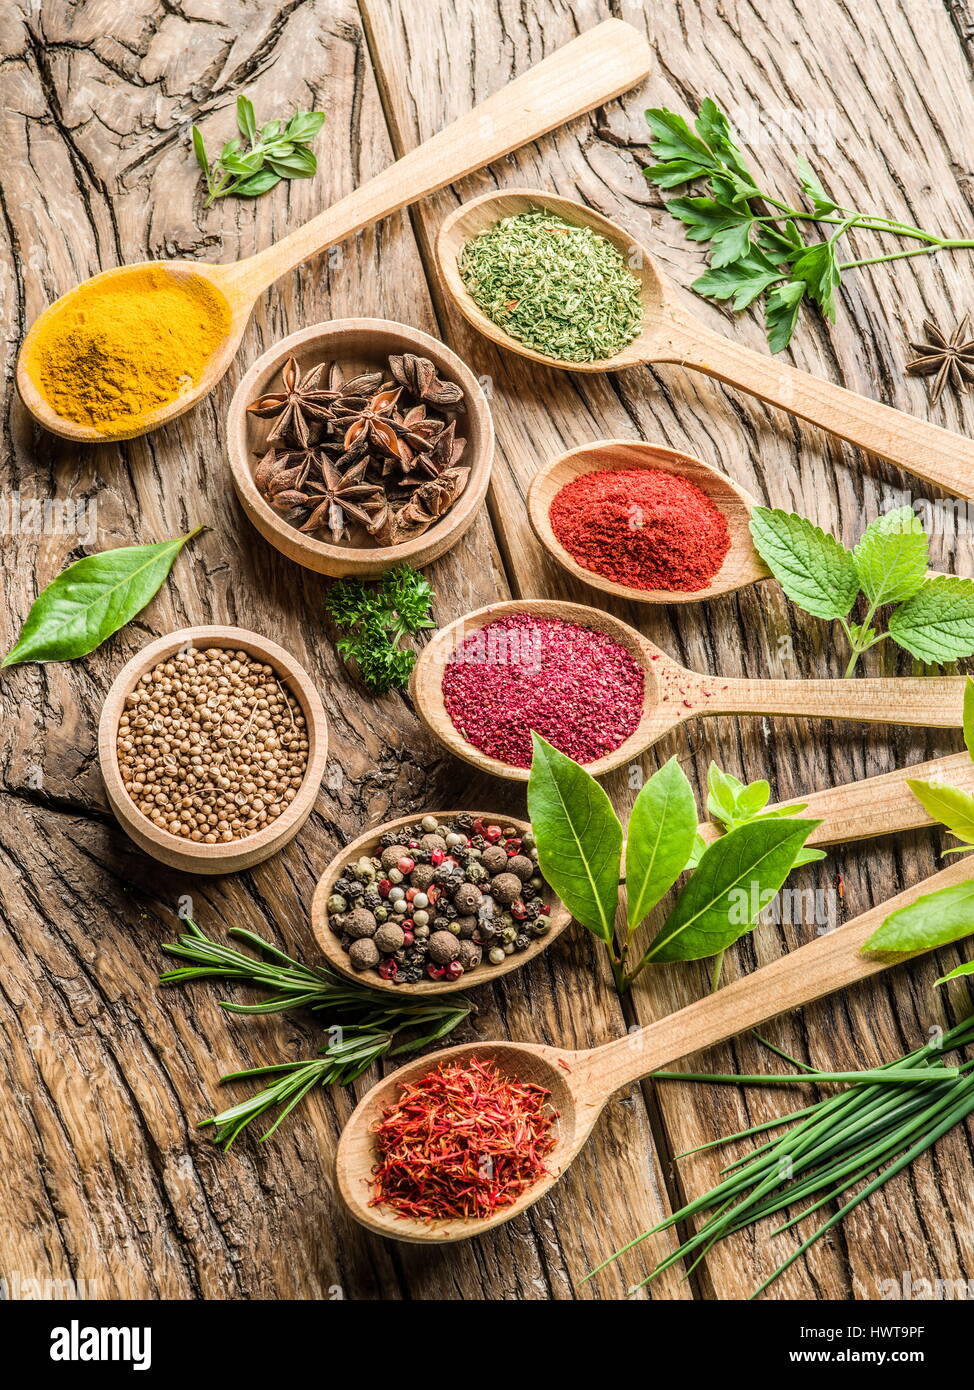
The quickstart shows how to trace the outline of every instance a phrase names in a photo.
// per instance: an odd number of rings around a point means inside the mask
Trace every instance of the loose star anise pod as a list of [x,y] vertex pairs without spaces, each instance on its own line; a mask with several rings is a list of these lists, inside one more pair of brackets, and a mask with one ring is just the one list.
[[299,528],[301,532],[308,533],[327,528],[334,543],[340,542],[346,531],[349,516],[358,521],[371,532],[378,528],[384,520],[388,504],[382,486],[364,481],[369,461],[365,456],[342,474],[331,460],[323,454],[320,462],[321,480],[308,480],[302,494],[302,505],[310,505],[313,509],[309,517]]
[[322,363],[303,376],[294,357],[287,359],[282,370],[282,391],[264,395],[247,406],[248,412],[264,419],[277,418],[277,423],[268,436],[269,445],[279,441],[293,441],[305,449],[310,444],[310,427],[331,421],[335,407],[354,408],[360,406],[382,383],[382,373],[365,373],[345,383],[337,363],[330,365],[328,387],[319,385],[326,364]]
[[424,402],[439,408],[454,408],[463,402],[463,391],[457,384],[446,381],[439,377],[434,363],[428,359],[407,353],[400,355],[394,355],[389,358],[389,369],[395,380],[420,402]]
[[344,446],[346,450],[362,438],[366,439],[370,445],[395,457],[399,456],[397,435],[388,418],[394,409],[403,388],[385,385],[360,406],[343,406],[336,409],[333,416],[336,422],[344,431]]
[[438,477],[458,463],[463,454],[467,439],[456,436],[456,420],[451,420],[450,424],[439,433],[431,450],[418,458],[415,473],[411,473],[403,480],[407,487],[419,484],[428,479]]
[[402,475],[408,475],[414,466],[417,457],[429,453],[445,428],[444,420],[426,415],[425,405],[419,404],[401,414],[395,411],[389,418],[389,422],[397,437],[398,443],[396,456],[386,458],[383,462],[382,475],[390,473],[398,462]]
[[462,492],[467,482],[470,470],[466,468],[452,468],[437,478],[428,480],[417,488],[405,505],[388,518],[377,537],[382,545],[395,545],[415,538],[422,534],[450,509]]
[[974,379],[974,339],[969,338],[969,314],[965,314],[961,322],[949,338],[932,320],[924,320],[925,340],[909,343],[918,355],[906,364],[907,373],[913,375],[936,375],[931,388],[931,404],[937,403],[948,384],[961,394],[967,394]]

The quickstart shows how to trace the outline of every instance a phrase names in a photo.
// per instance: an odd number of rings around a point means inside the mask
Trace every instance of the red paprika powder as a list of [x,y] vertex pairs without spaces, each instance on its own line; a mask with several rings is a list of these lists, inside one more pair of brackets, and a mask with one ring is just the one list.
[[631,588],[690,592],[705,588],[721,566],[731,544],[724,514],[700,487],[684,477],[658,469],[597,470],[575,478],[560,489],[550,504],[549,518],[556,537],[578,564],[602,577]]

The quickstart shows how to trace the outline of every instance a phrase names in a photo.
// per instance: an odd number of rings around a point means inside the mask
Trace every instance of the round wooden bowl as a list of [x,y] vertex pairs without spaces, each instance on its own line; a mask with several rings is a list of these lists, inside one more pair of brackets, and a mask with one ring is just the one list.
[[[124,830],[146,853],[172,867],[197,874],[225,874],[251,867],[273,855],[293,838],[311,813],[325,769],[328,745],[327,717],[310,676],[298,662],[281,647],[251,631],[226,626],[197,626],[174,632],[149,644],[126,664],[115,679],[104,702],[99,724],[98,747],[100,766],[110,804]],[[232,842],[210,845],[183,840],[158,829],[137,809],[124,786],[116,757],[117,731],[125,700],[146,671],[185,646],[239,649],[273,667],[297,699],[307,722],[309,749],[305,777],[295,799],[274,822],[255,833]]]
[[[346,319],[317,324],[289,336],[262,355],[243,377],[231,401],[226,428],[232,481],[246,514],[264,538],[289,558],[314,571],[333,577],[375,577],[405,562],[418,569],[440,557],[467,532],[485,496],[493,460],[494,432],[488,403],[478,380],[460,358],[441,342],[411,326],[378,319]],[[465,409],[457,416],[457,432],[468,440],[459,465],[471,468],[466,488],[446,515],[421,536],[398,545],[383,547],[338,545],[303,534],[277,513],[258,492],[252,476],[274,422],[247,413],[247,404],[277,388],[280,371],[289,357],[294,357],[303,373],[319,362],[335,360],[349,364],[350,370],[382,367],[390,354],[413,353],[435,362],[440,374],[463,388]]]
[[[572,920],[571,915],[548,886],[543,893],[544,901],[551,907],[549,931],[533,941],[526,950],[512,954],[500,965],[482,964],[469,975],[462,975],[458,981],[444,982],[429,980],[399,985],[381,978],[374,970],[357,972],[351,965],[338,937],[330,928],[326,904],[345,865],[364,855],[370,856],[374,854],[383,835],[417,823],[423,816],[432,814],[439,823],[450,822],[460,811],[439,812],[424,812],[390,821],[373,828],[355,840],[333,859],[318,882],[312,902],[311,915],[313,932],[331,968],[360,984],[399,995],[437,995],[469,989],[489,983],[525,965],[542,953]],[[517,827],[523,833],[530,829],[529,823],[509,816],[476,811],[468,813],[495,823]]]
[[[527,497],[529,521],[539,541],[559,565],[583,583],[602,592],[631,601],[655,604],[682,604],[698,602],[736,590],[770,576],[750,538],[749,517],[756,500],[730,478],[697,459],[679,451],[637,441],[600,440],[565,453],[542,468],[532,480]],[[678,475],[697,485],[716,505],[727,521],[730,547],[720,568],[704,588],[692,591],[635,588],[615,582],[581,565],[559,541],[550,522],[550,508],[555,497],[564,486],[580,476],[596,472],[636,469],[659,470]]]
[[617,749],[584,766],[594,776],[599,776],[634,759],[653,741],[654,716],[661,692],[653,666],[660,654],[629,625],[607,613],[587,606],[555,600],[530,599],[494,604],[472,612],[439,630],[422,650],[413,669],[409,689],[414,706],[426,725],[448,750],[479,769],[507,779],[527,781],[530,770],[507,764],[484,754],[459,733],[445,707],[442,689],[443,670],[467,635],[500,618],[518,613],[528,613],[538,618],[557,619],[603,631],[626,648],[644,673],[643,713],[635,730]]

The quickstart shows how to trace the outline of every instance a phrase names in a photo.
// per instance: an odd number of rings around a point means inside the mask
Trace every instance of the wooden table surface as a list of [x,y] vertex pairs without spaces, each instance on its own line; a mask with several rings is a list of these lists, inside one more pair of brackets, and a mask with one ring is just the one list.
[[[616,1299],[670,1243],[655,1240],[588,1285],[577,1282],[594,1263],[714,1179],[719,1161],[709,1153],[673,1167],[672,1154],[793,1106],[794,1095],[675,1083],[634,1089],[613,1099],[582,1156],[546,1200],[488,1238],[435,1251],[382,1242],[350,1222],[337,1199],[331,1165],[337,1136],[357,1097],[340,1089],[313,1095],[266,1146],[246,1136],[225,1156],[195,1124],[234,1096],[216,1084],[223,1071],[313,1054],[321,1035],[305,1015],[253,1019],[221,1013],[222,986],[155,987],[181,909],[214,935],[244,925],[314,960],[308,911],[316,878],[342,843],[382,819],[455,804],[519,812],[524,792],[453,761],[427,736],[405,697],[367,698],[337,658],[322,609],[328,582],[293,565],[259,539],[234,500],[224,451],[224,419],[236,381],[258,354],[285,334],[319,320],[362,314],[405,321],[444,338],[487,384],[499,440],[489,502],[460,546],[430,569],[439,623],[508,595],[596,599],[543,558],[525,519],[524,493],[540,462],[595,437],[640,438],[687,450],[720,467],[768,503],[805,512],[853,543],[867,519],[901,501],[934,495],[908,477],[736,393],[669,365],[610,376],[567,376],[494,352],[442,300],[430,256],[439,222],[460,200],[500,186],[541,186],[578,198],[634,231],[679,285],[699,274],[700,259],[645,178],[648,104],[685,110],[710,93],[736,117],[769,184],[791,195],[802,148],[834,195],[957,236],[971,228],[974,16],[967,0],[756,0],[752,5],[581,0],[219,0],[37,6],[16,0],[0,19],[3,139],[0,283],[7,329],[4,498],[83,500],[98,508],[95,533],[3,536],[3,643],[9,647],[37,591],[83,551],[161,539],[209,524],[146,612],[87,660],[17,667],[0,677],[3,799],[0,815],[1,1274],[78,1280],[102,1298]],[[175,255],[227,261],[266,246],[608,12],[649,30],[656,62],[645,86],[320,257],[261,298],[231,373],[206,402],[165,430],[127,443],[80,450],[36,432],[11,390],[17,342],[43,305],[85,276],[122,262]],[[149,638],[188,624],[229,622],[264,632],[293,651],[317,679],[331,725],[330,767],[311,821],[280,856],[237,877],[192,880],[144,858],[109,813],[95,760],[96,717],[114,673]],[[858,1210],[772,1288],[773,1298],[875,1298],[886,1279],[974,1277],[974,1142],[968,1125]],[[834,328],[806,314],[785,360],[955,430],[974,431],[974,397],[929,406],[926,385],[901,370],[925,317],[951,328],[973,304],[968,252],[852,272],[844,280]],[[952,732],[730,718],[687,726],[605,786],[625,811],[643,775],[675,752],[699,787],[711,758],[738,776],[770,778],[776,799],[895,768],[962,746]],[[586,932],[575,926],[529,968],[474,992],[479,1014],[460,1036],[595,1045],[664,1014],[706,990],[704,963],[648,970],[623,1007]],[[613,609],[687,665],[732,676],[840,675],[844,660],[824,624],[796,612],[771,582],[704,606]],[[869,1065],[920,1044],[930,1026],[970,1011],[966,992],[930,988],[963,954],[949,950],[770,1026],[770,1037],[800,1057],[841,1068]],[[312,106],[327,111],[315,180],[284,184],[256,202],[225,200],[206,212],[187,136],[196,121],[212,147],[231,136],[236,93],[249,93],[262,120]],[[840,848],[800,875],[833,926],[934,870],[940,839],[926,832]],[[686,1284],[674,1270],[642,1298],[739,1299],[793,1246],[764,1227],[724,1243]],[[822,925],[807,919],[760,928],[727,957],[729,979],[809,940]],[[694,1060],[700,1067],[752,1071],[772,1064],[752,1038]],[[695,301],[704,320],[764,352],[762,323]],[[974,573],[964,524],[934,540],[934,564]],[[759,126],[784,114],[785,134],[771,139]]]

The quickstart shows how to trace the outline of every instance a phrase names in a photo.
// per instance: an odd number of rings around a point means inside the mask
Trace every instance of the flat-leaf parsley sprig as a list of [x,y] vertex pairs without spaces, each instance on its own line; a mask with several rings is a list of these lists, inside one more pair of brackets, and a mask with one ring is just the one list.
[[[872,647],[890,638],[922,663],[940,665],[974,655],[974,580],[946,575],[927,577],[928,541],[920,521],[909,507],[897,508],[870,523],[854,550],[847,550],[840,541],[801,516],[780,510],[754,507],[749,525],[756,549],[790,599],[811,615],[838,622],[851,648],[845,676],[852,676],[860,657]],[[851,621],[851,613],[862,594],[866,608],[861,622]],[[891,609],[884,632],[875,625],[880,609]]]
[[405,687],[416,659],[415,651],[399,646],[403,637],[416,635],[435,626],[429,612],[434,590],[423,575],[404,564],[383,575],[377,584],[369,585],[357,579],[339,581],[332,586],[326,598],[327,611],[337,626],[347,634],[336,643],[344,659],[355,661],[362,682],[371,693],[382,694]]
[[[664,190],[702,181],[704,192],[668,200],[667,209],[684,224],[688,238],[709,246],[709,270],[691,286],[698,294],[731,302],[738,311],[763,298],[769,344],[774,353],[790,342],[803,301],[814,302],[830,322],[835,320],[835,293],[843,273],[851,269],[951,249],[974,248],[974,240],[943,237],[899,220],[842,206],[826,192],[804,156],[797,159],[798,181],[806,203],[796,207],[762,189],[732,137],[728,119],[711,98],[703,100],[692,130],[681,115],[656,107],[645,112],[652,133],[650,147],[657,162],[643,171],[649,180]],[[922,243],[856,259],[840,259],[839,242],[852,228]],[[801,224],[819,226],[828,232],[823,240],[806,241]]]
[[193,149],[206,181],[207,195],[204,207],[209,208],[216,199],[228,196],[256,197],[268,191],[283,179],[310,178],[317,172],[317,160],[308,144],[319,132],[326,118],[322,111],[297,112],[286,122],[277,120],[266,123],[258,130],[253,105],[245,95],[237,98],[237,120],[240,136],[225,143],[218,158],[211,164],[206,152],[202,133],[196,125],[192,127]]

